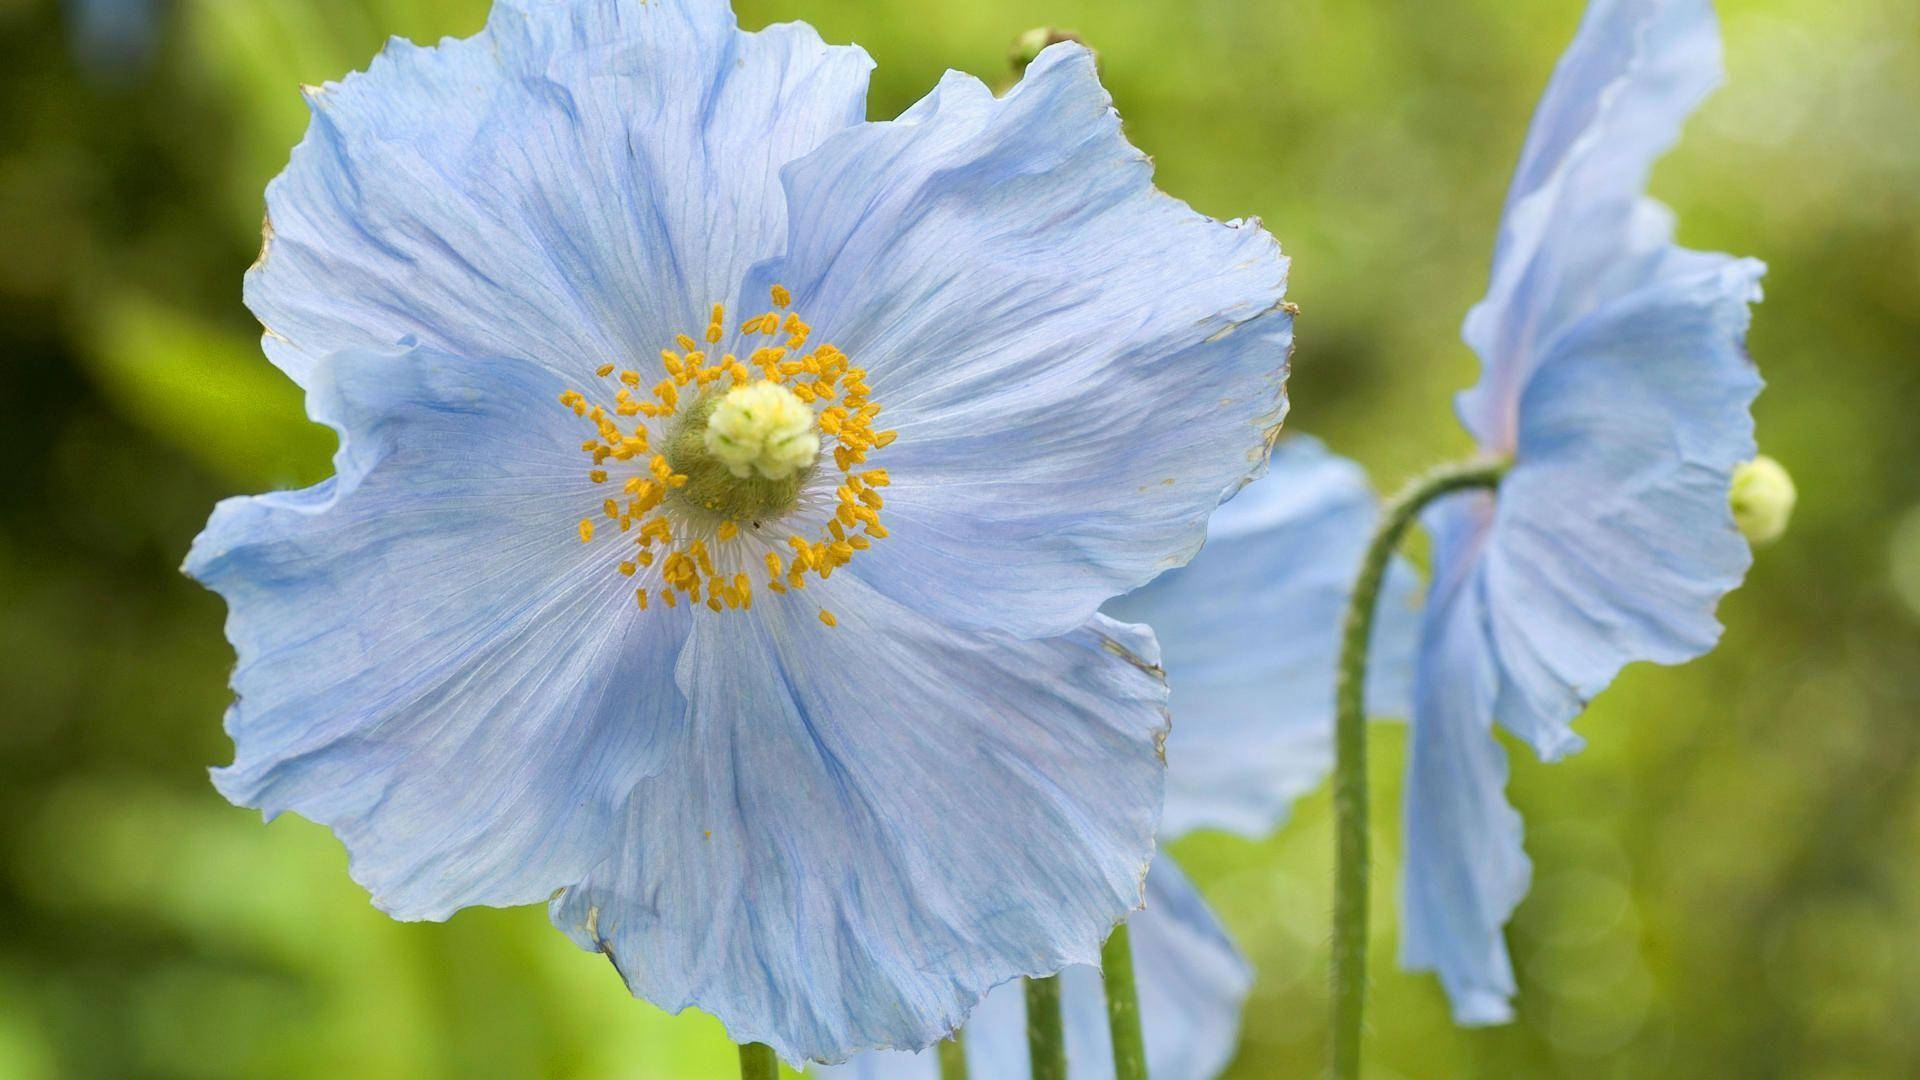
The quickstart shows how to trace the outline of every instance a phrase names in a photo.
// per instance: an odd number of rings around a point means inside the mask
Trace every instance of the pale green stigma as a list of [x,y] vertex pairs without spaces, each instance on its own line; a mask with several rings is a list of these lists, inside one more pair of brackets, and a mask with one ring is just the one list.
[[814,463],[820,445],[812,409],[788,388],[766,379],[749,385],[735,387],[720,398],[708,421],[704,437],[707,451],[726,464],[734,476],[744,478],[755,475],[771,480],[784,480]]
[[1797,490],[1791,476],[1776,460],[1762,455],[1736,469],[1731,486],[1730,502],[1737,525],[1744,536],[1753,544],[1766,544],[1778,539],[1787,529],[1797,498]]
[[816,462],[821,444],[813,410],[788,387],[765,380],[702,396],[680,419],[664,455],[674,471],[689,479],[669,496],[680,504],[698,508],[722,520],[749,522],[777,516],[791,508]]

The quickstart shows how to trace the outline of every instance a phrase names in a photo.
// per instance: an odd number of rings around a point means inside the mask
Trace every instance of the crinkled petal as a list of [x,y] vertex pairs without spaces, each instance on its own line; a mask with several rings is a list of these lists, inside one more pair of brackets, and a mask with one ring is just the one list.
[[[758,601],[749,615],[699,616],[677,674],[693,712],[681,753],[659,776],[636,788],[612,858],[553,902],[552,916],[582,946],[607,952],[634,992],[672,1011],[694,1004],[722,1019],[736,1041],[766,1041],[788,1060],[837,1061],[864,1049],[922,1049],[954,1028],[988,989],[1010,978],[1091,961],[1106,931],[1139,903],[1162,791],[1165,689],[1151,632],[1100,617],[1069,635],[1038,641],[952,631],[841,573],[804,591]],[[817,608],[832,610],[839,625],[824,626]]]
[[1586,313],[1640,287],[1666,263],[1682,274],[1690,271],[1672,249],[1670,216],[1642,196],[1651,166],[1676,141],[1686,118],[1721,80],[1721,50],[1711,0],[1595,0],[1539,107],[1508,200],[1488,296],[1468,317],[1464,335],[1485,364],[1481,383],[1459,397],[1460,417],[1488,449],[1510,453],[1518,437],[1519,403],[1527,381],[1549,354],[1555,338]]
[[955,73],[899,119],[846,131],[786,169],[791,231],[785,256],[759,271],[749,291],[776,279],[790,286],[819,339],[835,343],[869,374],[873,400],[885,408],[875,426],[899,431],[882,462],[893,476],[884,519],[892,537],[850,567],[885,593],[953,625],[1039,637],[1076,628],[1106,600],[1188,560],[1202,543],[1206,515],[1260,468],[1282,415],[1292,316],[1282,303],[1287,265],[1272,237],[1254,223],[1217,223],[1153,189],[1149,160],[1127,143],[1086,49],[1064,44],[1043,52],[1018,86],[997,100],[980,82]]
[[461,906],[541,901],[603,859],[631,786],[660,767],[683,735],[684,704],[671,672],[686,631],[685,618],[639,617],[605,546],[583,547],[573,530],[582,509],[599,503],[565,438],[577,420],[555,400],[561,386],[550,372],[519,361],[473,363],[421,349],[408,354],[340,354],[310,371],[309,411],[342,434],[336,477],[312,489],[225,501],[194,545],[184,569],[228,600],[228,636],[239,654],[227,724],[237,759],[214,776],[227,798],[275,814],[289,810],[333,828],[351,853],[351,871],[383,908],[401,918],[443,918]]
[[1405,845],[1401,961],[1410,970],[1437,971],[1459,1023],[1475,1025],[1507,1022],[1515,983],[1501,928],[1527,889],[1531,868],[1521,845],[1521,820],[1504,796],[1508,773],[1506,754],[1492,734],[1491,720],[1499,681],[1477,553],[1485,540],[1493,512],[1491,499],[1481,492],[1452,497],[1429,512],[1426,519],[1434,538],[1437,575],[1420,641],[1410,756],[1405,792]]
[[[1257,838],[1283,821],[1294,799],[1316,787],[1331,766],[1335,669],[1344,612],[1377,515],[1377,502],[1360,467],[1327,451],[1318,441],[1295,436],[1275,450],[1270,469],[1211,517],[1206,546],[1188,566],[1173,570],[1103,609],[1117,619],[1151,625],[1161,644],[1175,723],[1168,741],[1169,775],[1161,835],[1168,840],[1196,828],[1223,828]],[[1419,581],[1409,566],[1397,559],[1382,593],[1370,656],[1368,701],[1374,714],[1409,716],[1414,649],[1418,628]]]
[[730,298],[750,265],[777,252],[787,229],[778,169],[835,131],[862,121],[869,59],[858,47],[828,47],[802,23],[741,33],[725,0],[500,0],[480,35],[426,49],[396,39],[365,73],[306,92],[314,116],[307,137],[268,192],[268,235],[260,263],[248,274],[246,299],[265,327],[268,355],[302,383],[318,357],[337,349],[388,346],[407,337],[463,355],[528,357],[574,379],[604,362],[634,363],[707,324],[709,304]]
[[1662,281],[1618,301],[1570,329],[1527,387],[1516,466],[1501,484],[1496,520],[1484,554],[1487,615],[1500,675],[1495,716],[1549,760],[1580,746],[1568,725],[1581,708],[1633,660],[1679,663],[1708,651],[1719,638],[1716,603],[1742,580],[1752,556],[1733,519],[1729,498],[1733,471],[1756,454],[1750,406],[1762,384],[1742,345],[1751,302],[1759,298],[1760,265],[1749,260],[1722,259],[1716,268],[1688,279]]
[[[1225,1069],[1237,1046],[1241,1012],[1252,985],[1251,970],[1200,895],[1168,856],[1157,858],[1147,880],[1147,906],[1129,920],[1150,1076],[1155,1080],[1209,1080]],[[1026,1077],[1029,1069],[1023,984],[1017,981],[997,987],[972,1014],[963,1032],[972,1077]],[[1112,1080],[1114,1072],[1104,990],[1098,968],[1077,965],[1060,973],[1070,1077],[1074,1080]],[[860,1055],[842,1066],[816,1067],[813,1074],[834,1080],[938,1080],[937,1054],[931,1050],[918,1053],[886,1052]]]

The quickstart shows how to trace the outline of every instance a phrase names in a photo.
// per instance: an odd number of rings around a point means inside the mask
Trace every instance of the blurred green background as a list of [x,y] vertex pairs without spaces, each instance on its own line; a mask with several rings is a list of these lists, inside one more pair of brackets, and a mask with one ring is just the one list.
[[[465,912],[444,925],[389,922],[346,877],[344,852],[324,830],[290,817],[268,827],[213,792],[203,770],[228,760],[222,605],[175,570],[215,499],[324,477],[332,435],[305,422],[294,389],[260,357],[238,286],[257,246],[262,192],[305,124],[295,87],[363,66],[389,32],[421,40],[478,29],[485,0],[182,0],[153,4],[143,33],[137,0],[94,0],[93,21],[49,0],[0,0],[0,757],[0,1077],[727,1076],[732,1052],[711,1019],[666,1016],[626,996],[610,968],[549,930],[542,909]],[[1691,245],[1760,255],[1773,265],[1751,347],[1771,386],[1758,407],[1762,445],[1794,469],[1803,494],[1796,525],[1724,607],[1726,644],[1685,669],[1633,668],[1582,721],[1591,749],[1550,769],[1517,755],[1512,797],[1526,812],[1537,883],[1510,930],[1521,986],[1517,1024],[1473,1033],[1451,1027],[1435,983],[1393,970],[1401,729],[1375,732],[1380,863],[1370,1066],[1379,1076],[1920,1076],[1920,514],[1920,8],[1909,0],[1722,0],[1731,80],[1655,178]],[[1036,24],[1072,26],[1094,43],[1133,140],[1157,158],[1161,186],[1217,216],[1261,215],[1295,258],[1292,297],[1302,305],[1292,424],[1367,462],[1383,486],[1465,446],[1448,401],[1476,372],[1455,328],[1483,285],[1499,203],[1534,101],[1581,14],[1576,0],[1253,0],[868,3],[855,0],[746,0],[743,23],[802,18],[876,56],[872,115],[893,116],[953,66],[1001,81],[1011,39]],[[1330,833],[1324,793],[1266,844],[1202,835],[1174,846],[1259,967],[1235,1077],[1311,1076],[1322,1059]]]

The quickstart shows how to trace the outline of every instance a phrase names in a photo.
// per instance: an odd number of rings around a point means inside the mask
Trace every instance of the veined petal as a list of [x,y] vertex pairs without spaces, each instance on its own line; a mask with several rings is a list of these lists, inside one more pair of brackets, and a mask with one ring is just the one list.
[[[1343,615],[1377,515],[1377,503],[1362,469],[1309,438],[1293,437],[1276,448],[1269,470],[1211,517],[1206,546],[1192,562],[1105,606],[1114,618],[1153,626],[1168,671],[1175,724],[1168,741],[1169,773],[1161,836],[1169,840],[1195,828],[1223,828],[1257,838],[1282,822],[1294,799],[1317,786],[1331,766],[1334,682]],[[1410,566],[1396,559],[1379,602],[1369,667],[1368,707],[1374,714],[1408,716],[1420,585]]]
[[1491,722],[1499,682],[1478,555],[1487,535],[1493,511],[1491,498],[1482,492],[1452,496],[1425,515],[1434,538],[1436,577],[1421,637],[1405,805],[1405,845],[1401,961],[1408,970],[1435,970],[1448,994],[1457,1023],[1475,1025],[1509,1021],[1515,984],[1502,929],[1528,887],[1531,869],[1521,845],[1521,820],[1503,794],[1508,776],[1506,753],[1493,736]]
[[[607,952],[634,992],[672,1011],[695,1004],[723,1019],[735,1041],[766,1041],[788,1060],[841,1060],[864,1049],[921,1049],[951,1031],[988,989],[1013,977],[1092,961],[1107,930],[1139,904],[1162,790],[1165,691],[1151,632],[1100,617],[1070,635],[1038,641],[952,631],[840,573],[829,581],[755,605],[746,617],[699,618],[677,673],[692,712],[681,753],[660,775],[635,789],[611,859],[553,902],[552,918],[584,947]],[[836,627],[817,617],[816,604],[834,612]]]
[[978,81],[955,73],[897,121],[851,128],[786,169],[790,233],[785,256],[756,272],[749,293],[783,280],[820,334],[850,354],[887,408],[877,425],[900,433],[888,451],[887,540],[852,568],[880,590],[950,624],[1040,637],[1078,627],[1104,601],[1188,560],[1202,543],[1207,513],[1260,469],[1282,415],[1292,315],[1282,302],[1287,264],[1274,240],[1255,223],[1216,223],[1152,188],[1150,162],[1127,142],[1085,49],[1061,44],[1042,53],[1017,87],[998,100]]
[[287,170],[268,188],[268,241],[247,282],[246,301],[266,327],[265,348],[275,362],[303,384],[318,356],[345,348],[388,347],[408,336],[465,356],[524,356],[576,380],[606,361],[627,364],[653,356],[680,332],[707,325],[708,304],[729,299],[749,265],[776,252],[786,230],[777,170],[834,131],[862,121],[869,60],[857,47],[829,47],[801,23],[742,33],[724,0],[500,0],[481,34],[425,49],[396,39],[366,72],[307,92],[314,119]]
[[1720,635],[1713,609],[1743,578],[1752,556],[1733,519],[1729,497],[1733,470],[1756,454],[1750,408],[1762,382],[1745,354],[1744,337],[1762,268],[1754,261],[1721,258],[1713,268],[1685,279],[1659,281],[1608,306],[1570,328],[1527,386],[1515,466],[1500,486],[1496,521],[1484,554],[1487,619],[1501,674],[1495,714],[1502,724],[1549,760],[1578,747],[1570,720],[1631,661],[1679,663],[1709,651]]
[[[1237,1046],[1241,1012],[1252,985],[1252,972],[1203,899],[1168,856],[1157,858],[1147,880],[1147,906],[1129,920],[1149,1072],[1154,1080],[1210,1080],[1227,1066]],[[1030,1068],[1023,986],[1017,981],[997,987],[973,1013],[963,1032],[971,1076],[983,1078],[1027,1076]],[[1110,1080],[1115,1075],[1104,989],[1099,968],[1077,965],[1060,973],[1070,1078],[1074,1080]],[[937,1053],[930,1050],[918,1053],[886,1052],[859,1055],[844,1065],[814,1068],[814,1075],[833,1080],[938,1080]]]
[[1527,381],[1552,349],[1554,339],[1586,313],[1644,284],[1674,258],[1670,214],[1642,196],[1651,166],[1678,138],[1683,122],[1721,80],[1721,50],[1711,0],[1594,0],[1537,112],[1508,200],[1488,295],[1468,316],[1464,336],[1484,362],[1482,383],[1461,395],[1457,407],[1469,430],[1490,450],[1510,453],[1518,436],[1518,406]]
[[594,500],[562,434],[575,417],[555,402],[560,383],[540,367],[513,361],[469,363],[426,349],[403,354],[346,353],[327,358],[309,372],[309,412],[341,433],[336,477],[310,490],[226,500],[192,547],[185,569],[229,602],[228,636],[239,654],[227,722],[237,760],[214,775],[223,795],[273,815],[290,810],[333,828],[351,853],[351,872],[383,908],[400,918],[443,918],[461,906],[541,901],[603,859],[630,787],[660,767],[681,741],[684,706],[671,672],[686,630],[684,618],[634,618],[631,594],[611,570],[607,548],[586,549],[567,529],[576,507]]

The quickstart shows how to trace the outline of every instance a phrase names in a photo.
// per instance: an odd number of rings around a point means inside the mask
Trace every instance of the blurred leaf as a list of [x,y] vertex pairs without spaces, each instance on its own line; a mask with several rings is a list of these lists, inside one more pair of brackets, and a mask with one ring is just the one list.
[[324,477],[336,441],[333,432],[306,419],[300,390],[265,359],[255,338],[235,335],[132,292],[109,297],[96,314],[92,345],[84,354],[101,389],[119,411],[169,443],[196,456],[208,466],[246,490],[306,485]]

